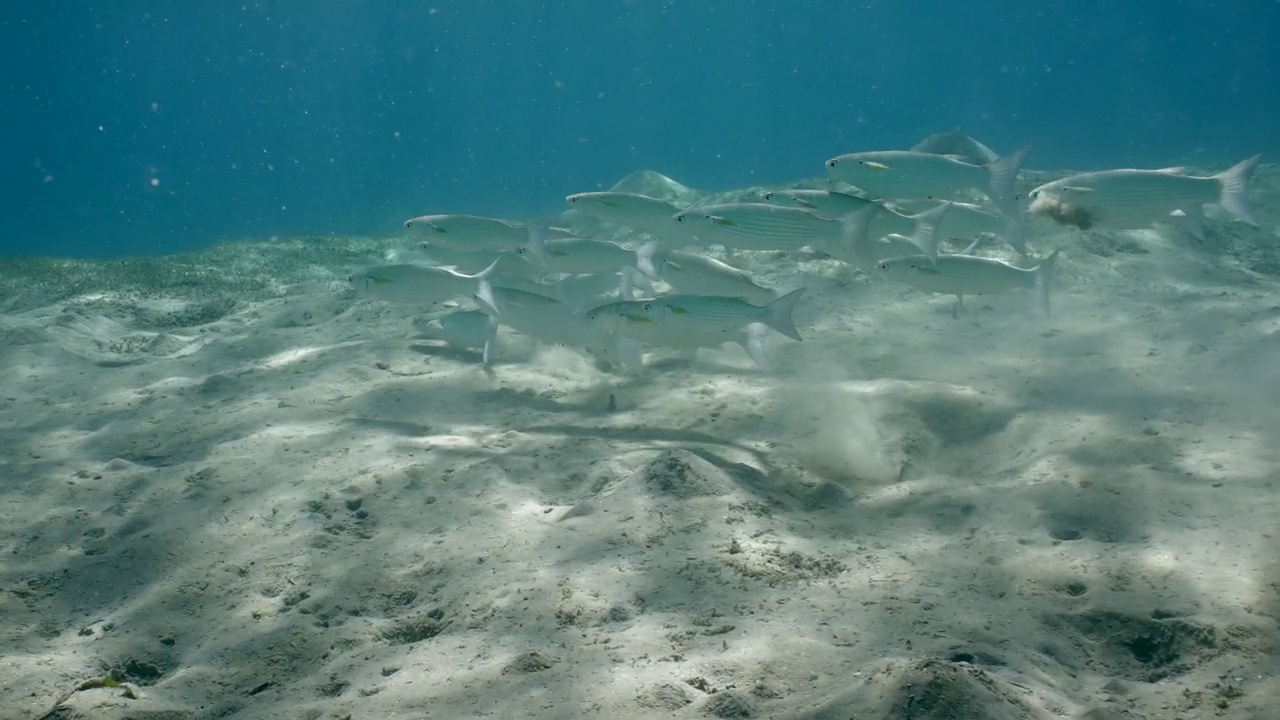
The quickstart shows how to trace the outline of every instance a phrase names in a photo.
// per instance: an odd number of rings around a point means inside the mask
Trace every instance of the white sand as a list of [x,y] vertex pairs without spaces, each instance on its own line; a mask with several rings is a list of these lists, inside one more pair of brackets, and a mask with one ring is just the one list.
[[[1204,242],[1163,231],[1085,234],[1037,225],[1035,251],[1063,248],[1052,319],[1041,318],[1029,293],[969,299],[958,321],[950,317],[951,300],[864,279],[834,263],[755,256],[748,265],[776,282],[810,287],[796,314],[805,342],[773,342],[776,372],[757,372],[738,348],[705,354],[691,367],[668,361],[644,378],[604,374],[571,350],[538,348],[514,338],[491,374],[470,354],[413,340],[416,309],[356,299],[342,278],[395,241],[243,243],[179,259],[102,264],[5,261],[0,290],[0,718],[61,718],[682,718],[1266,718],[1280,701],[1275,645],[1280,598],[1280,170],[1260,168],[1252,198],[1263,227],[1254,229],[1213,214]],[[112,672],[139,690],[85,685]]]

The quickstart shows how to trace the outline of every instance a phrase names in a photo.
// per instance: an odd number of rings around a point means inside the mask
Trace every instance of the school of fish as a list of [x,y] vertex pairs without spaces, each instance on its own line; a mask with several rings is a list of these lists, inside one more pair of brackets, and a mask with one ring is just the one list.
[[[1203,236],[1204,204],[1218,205],[1238,221],[1256,225],[1245,193],[1260,156],[1249,157],[1217,175],[1195,176],[1181,168],[1109,170],[1076,174],[1043,184],[1020,197],[1016,185],[1031,147],[1001,157],[974,139],[953,131],[931,136],[910,149],[852,152],[826,160],[827,179],[716,204],[682,203],[621,190],[577,193],[565,198],[569,209],[550,219],[516,221],[459,214],[434,214],[411,218],[403,224],[413,237],[412,261],[370,267],[349,278],[357,292],[379,300],[416,306],[433,313],[414,322],[421,336],[479,352],[486,367],[498,358],[500,326],[545,342],[578,349],[603,367],[635,372],[644,370],[646,352],[655,348],[689,352],[735,342],[758,367],[767,368],[766,341],[771,334],[802,341],[791,315],[806,293],[801,273],[787,287],[771,287],[732,263],[744,252],[813,252],[846,263],[867,276],[957,298],[951,313],[958,315],[965,296],[1025,290],[1034,294],[1040,312],[1048,314],[1058,248],[1035,257],[1026,243],[1028,222],[1039,217],[1083,232],[1095,228],[1134,229],[1169,220],[1197,237]],[[954,240],[965,244],[963,251],[943,252],[939,247]]]

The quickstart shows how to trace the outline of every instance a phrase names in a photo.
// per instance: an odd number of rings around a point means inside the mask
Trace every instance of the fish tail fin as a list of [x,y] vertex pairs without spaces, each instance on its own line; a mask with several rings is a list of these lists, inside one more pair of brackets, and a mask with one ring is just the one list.
[[866,247],[866,243],[869,238],[870,227],[873,217],[874,205],[869,205],[837,218],[842,228],[839,243],[840,248],[853,255],[861,255]]
[[659,240],[653,239],[640,246],[636,251],[637,257],[636,269],[651,279],[658,279],[658,273],[653,261],[654,257],[659,245]]
[[1238,163],[1224,172],[1214,176],[1221,186],[1221,192],[1218,204],[1240,220],[1255,226],[1258,224],[1247,201],[1247,188],[1248,182],[1260,161],[1260,155],[1256,155]]
[[953,204],[948,201],[926,211],[911,216],[915,223],[915,228],[908,240],[920,248],[921,252],[935,262],[937,257],[937,230],[945,214]]
[[[656,292],[651,278],[638,270],[631,268],[624,268],[623,274],[628,276],[632,289],[637,290],[648,295],[652,295]],[[633,298],[633,294],[628,293],[623,293],[627,296],[620,298],[626,300]]]
[[765,350],[765,335],[769,328],[761,323],[753,323],[744,328],[734,340],[747,354],[751,358],[758,368],[765,370],[769,369],[769,365]]
[[497,349],[497,332],[499,324],[496,317],[491,315],[488,320],[488,327],[486,339],[482,351],[482,358],[483,366],[487,368],[491,367],[493,359]]
[[798,341],[802,340],[792,318],[793,311],[799,299],[807,288],[801,287],[778,298],[764,306],[768,312],[762,323],[786,336]]
[[1016,212],[1017,205],[1016,186],[1018,175],[1026,159],[1032,150],[1032,146],[1028,145],[1017,151],[993,162],[986,166],[990,174],[990,187],[992,198],[1006,215]]
[[1027,228],[1026,221],[1019,213],[1017,216],[1006,216],[1004,239],[1024,258],[1027,256],[1027,247],[1026,242]]
[[633,277],[634,269],[625,266],[620,273],[619,286],[619,299],[624,301],[632,299],[634,286]]
[[490,279],[487,277],[481,277],[478,284],[478,288],[474,296],[481,310],[492,318],[496,318],[500,315]]
[[537,266],[544,267],[548,264],[549,257],[546,245],[546,240],[549,228],[541,222],[532,221],[527,224],[528,240],[527,244],[518,251],[524,259]]
[[1050,291],[1056,272],[1056,261],[1060,251],[1056,250],[1034,268],[1036,289],[1039,299],[1041,308],[1047,318],[1051,313],[1050,298]]

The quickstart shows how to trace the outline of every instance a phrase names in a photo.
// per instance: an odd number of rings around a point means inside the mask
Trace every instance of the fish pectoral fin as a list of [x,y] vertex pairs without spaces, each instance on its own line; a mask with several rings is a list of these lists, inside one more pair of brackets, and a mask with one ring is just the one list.
[[863,163],[866,167],[875,170],[887,170],[891,169],[890,166],[883,163],[868,160]]
[[921,274],[932,275],[942,275],[941,271],[936,267],[930,265],[921,264],[912,266]]
[[1095,192],[1094,188],[1086,186],[1063,186],[1061,189],[1065,191],[1083,193],[1088,193]]
[[713,224],[724,226],[734,226],[736,223],[729,219],[720,216],[708,215],[706,219],[710,220]]
[[668,260],[665,264],[667,268],[673,269],[679,271],[684,269],[679,263],[672,261]]
[[1185,174],[1185,167],[1178,166],[1176,167],[1171,167],[1158,169],[1157,172],[1174,175],[1181,175]]

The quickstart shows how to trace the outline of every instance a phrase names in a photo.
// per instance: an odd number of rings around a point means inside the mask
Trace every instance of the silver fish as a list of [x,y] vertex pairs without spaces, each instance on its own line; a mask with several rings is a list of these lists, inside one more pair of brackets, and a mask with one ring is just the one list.
[[473,275],[463,274],[452,268],[427,266],[409,263],[370,267],[349,277],[349,282],[361,295],[389,302],[412,304],[431,304],[443,302],[460,295],[468,295],[475,291],[478,282],[492,275],[497,264],[491,265],[480,273]]
[[579,274],[613,273],[628,268],[634,268],[649,276],[653,276],[652,256],[657,247],[657,241],[651,241],[634,250],[612,242],[582,238],[559,238],[545,239],[540,231],[535,229],[530,234],[530,244],[520,253],[528,262],[548,272]]
[[784,202],[788,200],[798,206],[832,219],[849,215],[876,203],[872,200],[844,192],[810,189],[798,189],[794,190],[775,190],[764,193],[763,198],[766,202]]
[[492,218],[459,214],[417,216],[404,222],[406,228],[426,233],[428,241],[435,245],[446,246],[459,250],[516,250],[528,244],[529,229],[523,224]]
[[710,257],[681,251],[667,251],[654,256],[654,265],[658,275],[679,293],[717,295],[740,298],[752,303],[765,304],[775,299],[777,293],[756,283],[747,272]]
[[956,130],[954,131],[934,134],[925,138],[910,149],[914,151],[953,156],[972,164],[983,165],[994,162],[1000,158],[995,151],[976,140]]
[[882,260],[877,266],[887,278],[930,292],[954,295],[959,299],[953,309],[953,317],[957,314],[965,295],[998,293],[1017,288],[1029,288],[1037,291],[1042,309],[1047,316],[1050,312],[1050,288],[1058,251],[1054,252],[1035,267],[1027,269],[1017,267],[999,259],[959,254],[941,254],[932,262],[923,256],[907,256]]
[[873,197],[888,200],[903,198],[957,199],[958,195],[968,190],[979,190],[991,197],[1004,212],[1011,214],[1016,210],[1015,183],[1018,173],[1031,149],[1028,147],[987,165],[974,165],[949,156],[915,151],[877,151],[845,154],[828,160],[826,165],[831,176],[849,183]]
[[[606,347],[610,344],[598,328],[586,321],[585,316],[559,300],[532,293],[494,286],[483,280],[475,297],[482,311],[488,315],[493,323],[507,326],[539,342],[563,345],[576,348]],[[491,363],[496,351],[496,342],[492,340],[485,345],[484,360],[486,365]]]
[[909,218],[912,228],[910,236],[894,233],[878,236],[869,229],[877,218],[883,217],[884,211],[876,206],[869,207],[852,215],[844,220],[844,230],[840,241],[818,248],[823,252],[868,273],[872,272],[880,260],[909,255],[922,255],[929,259],[937,256],[937,228],[949,210],[951,203],[944,204]]
[[534,275],[538,270],[529,265],[518,252],[490,250],[461,250],[454,247],[437,245],[425,240],[419,246],[429,265],[452,267],[463,273],[478,272],[498,261],[498,272],[505,275]]
[[[953,202],[939,224],[937,231],[939,237],[971,240],[983,235],[994,235],[1002,237],[1022,255],[1026,254],[1025,236],[1026,228],[1020,217],[1014,218],[991,212],[982,206],[970,203]],[[872,221],[872,235],[879,231],[883,234],[894,233],[909,235],[915,230],[909,225],[919,214],[902,216],[902,223],[886,218],[886,214],[880,214]],[[938,206],[934,201],[912,202],[894,203],[890,209],[902,212],[923,211]]]
[[675,214],[672,219],[676,225],[705,244],[718,244],[737,250],[762,250],[795,249],[827,243],[840,236],[841,226],[839,222],[798,207],[788,207],[762,203],[732,203],[697,207]]
[[712,336],[731,334],[752,323],[762,323],[784,335],[798,341],[802,339],[792,320],[793,308],[806,290],[802,286],[762,306],[754,305],[738,298],[703,295],[668,295],[652,299],[613,303],[587,311],[587,319],[616,333],[642,341],[669,333],[685,336],[696,333]]
[[1258,225],[1247,202],[1247,183],[1261,159],[1257,154],[1238,163],[1224,172],[1210,176],[1186,175],[1180,167],[1157,170],[1123,169],[1078,174],[1047,183],[1032,190],[1029,210],[1034,215],[1050,218],[1059,224],[1072,226],[1085,230],[1099,226],[1117,228],[1145,228],[1158,220],[1167,219],[1177,210],[1191,215],[1204,204],[1216,203],[1245,223]]
[[572,208],[601,221],[630,228],[642,232],[651,232],[665,228],[674,214],[683,208],[665,200],[632,193],[606,191],[579,193],[567,196],[566,201]]

